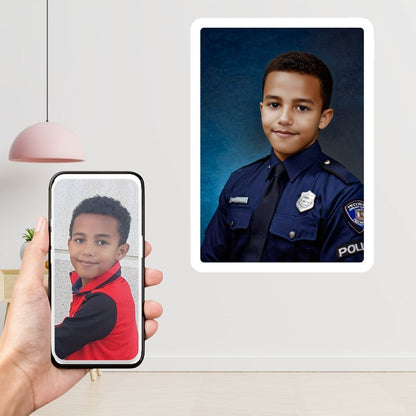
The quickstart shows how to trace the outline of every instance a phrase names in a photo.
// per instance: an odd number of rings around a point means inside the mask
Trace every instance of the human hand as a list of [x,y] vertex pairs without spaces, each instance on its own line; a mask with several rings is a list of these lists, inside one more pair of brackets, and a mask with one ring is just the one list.
[[[0,340],[0,389],[2,393],[2,399],[0,405],[0,414],[5,415],[27,415],[66,392],[84,376],[88,370],[84,369],[59,369],[53,366],[50,353],[51,337],[50,331],[51,323],[51,314],[49,301],[43,282],[45,266],[44,262],[49,245],[49,241],[47,219],[40,217],[36,224],[34,238],[27,248],[24,255],[19,276],[15,285],[6,322]],[[162,308],[160,304],[154,301],[146,301],[144,306],[146,339],[151,336],[157,331],[157,322],[154,320],[162,314]],[[145,269],[145,281],[147,287],[161,283],[162,278],[162,272],[152,269]],[[151,252],[151,246],[146,242],[145,251],[146,256]]]
[[[146,339],[150,338],[157,331],[158,325],[156,318],[160,317],[163,311],[162,306],[157,302],[150,300],[146,300],[144,304],[145,324],[145,331]],[[148,268],[145,268],[145,286],[147,287],[156,285],[161,283],[163,276],[162,272],[160,270]],[[150,244],[146,240],[145,245],[145,258],[149,255],[152,249]]]

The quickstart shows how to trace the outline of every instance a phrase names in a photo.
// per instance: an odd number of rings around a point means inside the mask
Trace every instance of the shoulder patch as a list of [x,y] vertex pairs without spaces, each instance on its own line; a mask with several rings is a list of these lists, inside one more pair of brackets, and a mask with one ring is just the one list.
[[364,204],[362,200],[353,200],[346,203],[343,208],[343,213],[346,220],[349,225],[359,234],[363,233],[364,229]]
[[344,166],[340,163],[335,160],[324,155],[324,157],[320,165],[322,169],[332,174],[337,177],[347,185],[355,183],[360,183],[360,180],[354,175]]

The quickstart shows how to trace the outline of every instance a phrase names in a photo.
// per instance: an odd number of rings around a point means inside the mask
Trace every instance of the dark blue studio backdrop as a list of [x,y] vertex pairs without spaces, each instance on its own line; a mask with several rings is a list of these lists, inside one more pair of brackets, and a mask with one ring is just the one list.
[[262,130],[259,105],[262,100],[262,77],[267,64],[280,53],[296,50],[312,53],[324,61],[331,71],[334,83],[331,106],[334,110],[334,117],[329,126],[320,133],[319,140],[323,151],[343,164],[363,181],[364,142],[363,137],[363,30],[359,28],[209,28],[203,28],[201,33],[201,238],[217,206],[219,195],[225,183],[233,171],[268,154],[271,148]]

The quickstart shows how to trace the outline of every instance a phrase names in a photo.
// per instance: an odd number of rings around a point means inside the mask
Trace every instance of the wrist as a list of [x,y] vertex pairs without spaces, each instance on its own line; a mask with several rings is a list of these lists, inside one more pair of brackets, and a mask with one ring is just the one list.
[[12,364],[10,364],[4,359],[0,359],[0,393],[1,397],[0,404],[0,413],[2,416],[29,415],[34,410],[33,403],[33,397],[30,383],[25,374],[17,367]]

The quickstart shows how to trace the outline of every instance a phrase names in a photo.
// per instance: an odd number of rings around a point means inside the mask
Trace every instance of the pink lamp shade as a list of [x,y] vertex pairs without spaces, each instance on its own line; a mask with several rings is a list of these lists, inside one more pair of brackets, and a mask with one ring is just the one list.
[[59,124],[51,122],[41,122],[32,125],[22,131],[15,139],[11,147],[9,154],[9,160],[13,161],[28,162],[53,163],[72,162],[85,161],[85,156],[84,151],[81,143],[75,135],[63,126]]

